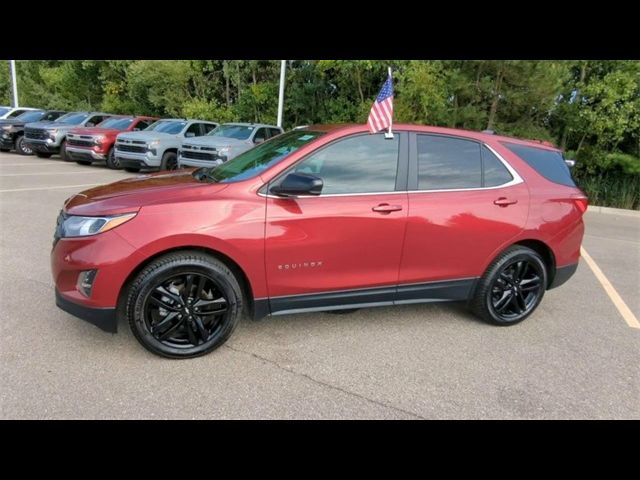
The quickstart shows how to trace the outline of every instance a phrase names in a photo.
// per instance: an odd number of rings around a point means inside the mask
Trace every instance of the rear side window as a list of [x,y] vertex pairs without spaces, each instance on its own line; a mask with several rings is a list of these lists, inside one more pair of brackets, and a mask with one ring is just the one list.
[[490,149],[483,145],[482,150],[483,169],[484,181],[483,187],[491,187],[503,185],[513,180],[513,177],[505,166]]
[[575,187],[569,168],[566,164],[561,153],[557,151],[546,150],[538,148],[508,143],[504,143],[505,147],[522,159],[542,176],[548,180],[555,183],[568,186]]
[[476,142],[455,138],[432,135],[417,135],[418,168],[418,190],[429,190],[479,188],[482,184],[482,167],[480,149],[480,144]]

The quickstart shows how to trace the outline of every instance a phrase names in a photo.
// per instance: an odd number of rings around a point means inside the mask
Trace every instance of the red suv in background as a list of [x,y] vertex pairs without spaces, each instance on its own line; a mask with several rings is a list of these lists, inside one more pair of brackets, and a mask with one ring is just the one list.
[[86,165],[99,161],[106,161],[106,165],[110,168],[115,169],[121,168],[117,159],[114,154],[114,146],[116,137],[119,133],[127,131],[137,131],[145,129],[159,118],[154,117],[140,116],[123,116],[110,117],[94,127],[72,129],[67,135],[66,150],[68,156],[79,164]]
[[214,350],[230,336],[243,310],[256,320],[268,315],[438,301],[466,301],[478,316],[497,325],[514,325],[529,316],[539,304],[546,290],[562,284],[575,272],[579,260],[587,198],[575,185],[561,152],[552,146],[485,133],[409,125],[396,125],[393,139],[368,133],[366,126],[312,126],[282,134],[217,167],[140,176],[82,192],[67,200],[59,216],[51,259],[58,307],[114,333],[119,318],[126,318],[136,338],[151,352],[169,357],[192,357]]

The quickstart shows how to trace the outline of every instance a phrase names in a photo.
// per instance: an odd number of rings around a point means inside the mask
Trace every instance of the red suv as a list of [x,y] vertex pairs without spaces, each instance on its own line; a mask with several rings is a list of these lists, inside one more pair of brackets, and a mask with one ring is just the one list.
[[108,168],[120,169],[119,161],[114,153],[114,143],[118,134],[127,131],[137,131],[145,129],[158,119],[154,117],[140,116],[112,116],[94,127],[72,129],[67,135],[66,152],[69,158],[83,165],[88,165],[94,162],[105,161]]
[[439,301],[466,301],[477,316],[497,325],[514,325],[529,316],[538,306],[546,290],[562,284],[576,271],[584,229],[582,217],[588,201],[575,185],[560,150],[544,144],[484,133],[409,125],[396,125],[393,138],[368,133],[364,125],[352,126],[313,126],[284,133],[217,167],[144,175],[84,191],[67,200],[59,216],[51,259],[57,306],[110,332],[116,332],[118,319],[126,318],[136,338],[151,352],[169,357],[194,357],[214,350],[230,336],[244,310],[255,320],[269,315]]

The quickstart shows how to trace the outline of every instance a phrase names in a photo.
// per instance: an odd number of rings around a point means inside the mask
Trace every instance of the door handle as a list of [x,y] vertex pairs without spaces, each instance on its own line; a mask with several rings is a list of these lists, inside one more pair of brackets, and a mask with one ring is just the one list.
[[378,206],[372,207],[372,210],[376,212],[383,213],[389,213],[402,210],[403,207],[400,205],[390,205],[386,203],[382,203],[384,204],[379,204]]
[[514,199],[509,199],[505,197],[501,197],[497,199],[492,203],[501,207],[506,207],[513,204],[516,204],[518,201]]

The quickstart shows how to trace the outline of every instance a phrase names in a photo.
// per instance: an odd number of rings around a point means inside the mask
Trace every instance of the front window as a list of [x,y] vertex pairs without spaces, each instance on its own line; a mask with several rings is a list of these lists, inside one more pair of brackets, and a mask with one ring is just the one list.
[[63,115],[54,121],[56,123],[62,123],[72,125],[78,125],[82,123],[89,115],[88,113],[72,113],[74,112]]
[[212,131],[207,135],[217,137],[224,137],[231,138],[239,140],[247,140],[251,135],[255,127],[251,126],[241,125],[233,125],[228,124],[224,125],[221,125]]
[[197,169],[194,175],[205,177],[216,182],[232,182],[244,180],[257,175],[279,162],[295,151],[324,134],[323,132],[306,131],[300,130],[286,133],[266,142],[239,155],[233,159],[217,167]]
[[106,128],[118,130],[126,130],[130,126],[133,121],[133,118],[123,118],[113,117],[103,121],[96,126],[102,128]]
[[26,112],[25,110],[15,110],[9,114],[7,118],[15,118],[22,114]]
[[27,123],[32,122],[36,122],[43,118],[44,112],[40,111],[27,111],[18,116],[16,119],[23,122]]
[[170,134],[179,134],[185,126],[187,122],[181,121],[175,121],[161,120],[157,121],[144,130],[147,131],[153,131]]

